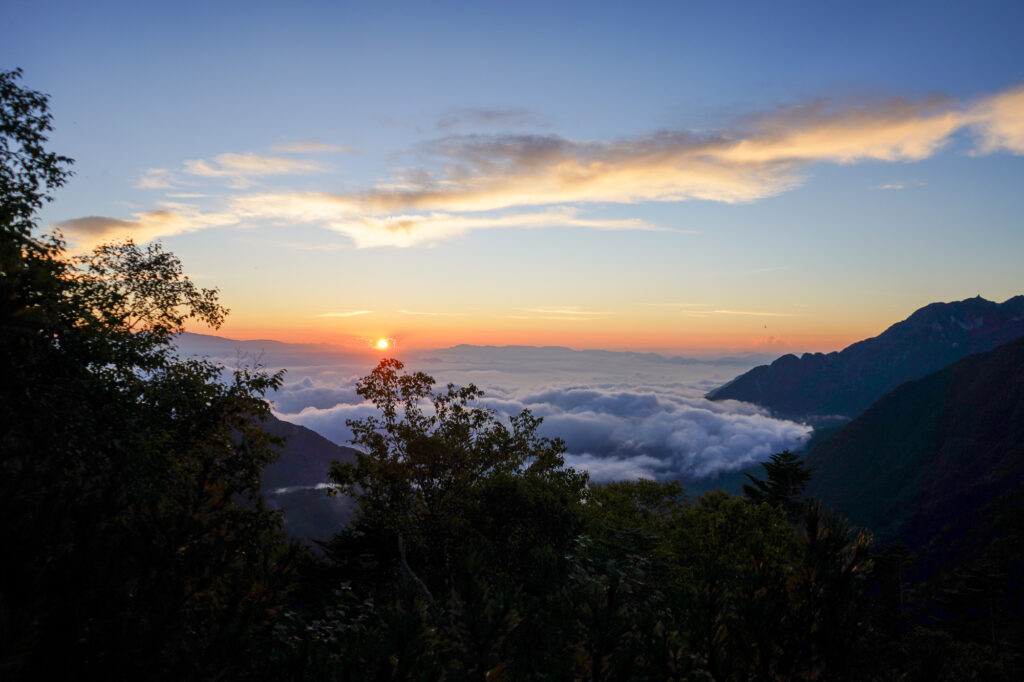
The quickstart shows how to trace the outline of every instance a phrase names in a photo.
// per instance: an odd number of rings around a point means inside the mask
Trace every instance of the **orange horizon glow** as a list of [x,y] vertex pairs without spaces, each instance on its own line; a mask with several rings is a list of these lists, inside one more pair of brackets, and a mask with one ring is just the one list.
[[[778,338],[735,332],[690,332],[626,330],[622,331],[549,330],[494,328],[471,329],[409,329],[400,334],[402,350],[417,351],[444,348],[460,345],[495,346],[558,346],[578,350],[596,349],[625,352],[652,352],[665,355],[723,356],[738,353],[757,353],[776,354],[838,351],[857,341],[877,335],[882,329],[843,332],[836,330],[788,334]],[[234,324],[229,320],[219,331],[196,326],[188,331],[225,337],[242,341],[271,340],[288,343],[327,345],[351,352],[377,352],[397,350],[394,337],[377,335],[305,328]]]

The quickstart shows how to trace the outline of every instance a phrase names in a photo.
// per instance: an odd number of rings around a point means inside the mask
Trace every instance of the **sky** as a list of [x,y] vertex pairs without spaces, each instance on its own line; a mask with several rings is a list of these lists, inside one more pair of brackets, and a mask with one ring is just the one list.
[[1024,292],[1024,51],[1022,2],[580,2],[198,3],[0,1],[0,69],[23,68],[22,85],[48,93],[55,124],[49,148],[75,158],[75,175],[41,214],[43,227],[59,227],[76,251],[116,238],[160,239],[201,286],[216,287],[232,314],[218,333],[236,339],[264,338],[365,348],[383,338],[408,351],[462,344],[527,345],[704,355],[835,350],[879,333],[926,303],[979,296],[998,301]]

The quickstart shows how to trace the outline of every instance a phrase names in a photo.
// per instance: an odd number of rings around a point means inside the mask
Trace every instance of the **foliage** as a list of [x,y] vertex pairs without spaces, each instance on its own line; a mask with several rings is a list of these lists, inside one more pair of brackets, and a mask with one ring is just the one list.
[[35,226],[35,214],[44,204],[52,199],[50,193],[64,184],[70,175],[68,168],[73,160],[45,150],[47,135],[52,129],[52,117],[48,110],[47,98],[44,94],[21,87],[17,82],[22,74],[20,68],[10,71],[0,71],[0,195],[3,199],[0,209],[0,223],[5,247],[38,248],[39,244],[31,238],[30,233]]
[[761,463],[767,479],[760,479],[750,474],[743,474],[753,485],[743,484],[744,495],[754,503],[766,503],[780,506],[793,521],[799,516],[801,509],[801,499],[811,475],[811,470],[807,468],[797,455],[787,450],[771,455],[769,461]]
[[[330,680],[399,677],[406,679],[834,679],[849,673],[868,632],[859,597],[869,562],[870,537],[853,531],[842,519],[810,504],[797,524],[778,505],[754,504],[719,492],[689,502],[678,482],[627,481],[579,488],[582,477],[558,466],[538,470],[516,441],[544,454],[560,444],[535,439],[535,423],[517,439],[488,411],[470,403],[480,392],[452,387],[435,394],[430,376],[400,373],[401,364],[387,359],[359,385],[365,397],[376,400],[383,416],[352,423],[358,444],[371,451],[351,466],[334,466],[334,480],[357,498],[362,511],[356,523],[325,545],[327,562],[313,572],[317,581],[348,584],[345,594],[306,612],[291,612],[292,627],[351,634],[347,637],[324,637],[315,651],[296,651],[294,633],[287,648],[291,669],[314,670]],[[507,457],[489,446],[501,442]]]
[[[403,374],[401,361],[387,359],[357,385],[359,393],[378,407],[382,415],[351,422],[355,444],[364,450],[353,464],[334,463],[330,478],[344,491],[357,495],[359,512],[353,524],[324,547],[336,579],[353,581],[377,604],[393,626],[378,634],[375,642],[393,642],[401,662],[415,650],[423,670],[430,669],[429,659],[456,676],[474,676],[504,660],[505,670],[517,669],[508,652],[527,651],[527,640],[541,658],[558,656],[557,639],[537,640],[544,627],[536,617],[529,628],[520,627],[524,616],[552,603],[569,570],[566,558],[580,529],[587,476],[563,467],[564,443],[538,436],[539,420],[526,411],[503,423],[492,411],[477,403],[483,394],[473,385],[434,391],[434,379],[421,373]],[[407,629],[413,622],[427,629],[412,637]]]
[[[354,527],[361,533],[391,538],[395,558],[405,573],[416,583],[419,573],[410,571],[407,556],[414,553],[428,575],[427,583],[419,584],[425,597],[431,593],[428,583],[436,589],[450,589],[458,556],[479,536],[502,534],[508,543],[489,558],[511,571],[510,562],[519,560],[517,549],[529,552],[532,542],[542,543],[561,533],[558,510],[552,504],[577,505],[584,494],[585,476],[562,468],[564,443],[536,435],[540,420],[525,411],[511,418],[507,427],[488,409],[475,404],[483,393],[474,386],[458,387],[449,384],[443,392],[433,391],[434,380],[422,373],[400,374],[403,364],[387,358],[356,386],[360,395],[375,404],[383,416],[348,422],[354,433],[353,443],[365,449],[354,464],[335,463],[330,473],[332,481],[346,492],[358,491],[359,517]],[[549,513],[530,513],[531,506],[547,507]],[[509,517],[510,508],[521,507],[519,517]],[[523,525],[523,516],[534,517],[535,525]]]
[[180,261],[157,245],[141,248],[130,242],[103,246],[86,256],[68,257],[59,238],[35,235],[35,213],[67,179],[69,159],[44,151],[50,120],[44,95],[20,88],[16,71],[0,73],[0,152],[3,162],[0,174],[0,354],[6,374],[0,385],[0,542],[10,558],[0,571],[0,673],[6,679],[66,676],[175,679],[237,675],[249,665],[243,654],[270,620],[287,589],[290,550],[283,537],[278,516],[265,508],[258,494],[261,468],[276,456],[276,443],[256,426],[269,407],[261,396],[280,385],[282,376],[242,367],[225,383],[222,368],[206,361],[177,358],[171,341],[189,317],[217,327],[226,315],[215,290],[198,288],[182,272]]

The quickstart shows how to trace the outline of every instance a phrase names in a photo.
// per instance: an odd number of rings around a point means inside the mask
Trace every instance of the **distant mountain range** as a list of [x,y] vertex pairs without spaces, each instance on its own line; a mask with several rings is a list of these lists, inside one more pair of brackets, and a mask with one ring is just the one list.
[[856,417],[884,395],[903,383],[920,378],[971,354],[987,351],[1024,335],[1024,296],[1016,296],[999,304],[979,297],[951,303],[934,303],[918,310],[905,320],[893,325],[877,337],[858,342],[838,352],[782,356],[769,365],[756,367],[706,395],[711,400],[737,399],[767,407],[777,416],[819,425],[841,422]]

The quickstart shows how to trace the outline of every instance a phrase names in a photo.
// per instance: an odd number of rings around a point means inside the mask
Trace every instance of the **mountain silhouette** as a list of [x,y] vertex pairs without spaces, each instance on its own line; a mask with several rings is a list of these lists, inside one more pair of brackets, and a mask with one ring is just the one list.
[[283,511],[285,526],[291,535],[300,540],[326,539],[341,529],[354,515],[354,501],[346,495],[329,496],[326,486],[328,480],[327,473],[333,460],[354,462],[357,451],[352,448],[338,445],[309,429],[268,415],[261,425],[266,432],[286,439],[280,458],[264,469],[262,477],[263,494],[269,506]]
[[1000,304],[979,297],[951,303],[934,303],[922,308],[876,337],[858,342],[838,352],[782,356],[769,365],[758,366],[706,395],[711,400],[737,399],[767,407],[777,416],[820,425],[845,421],[860,414],[880,398],[902,384],[922,377],[971,354],[986,351],[1024,335],[1024,296],[1016,296]]

